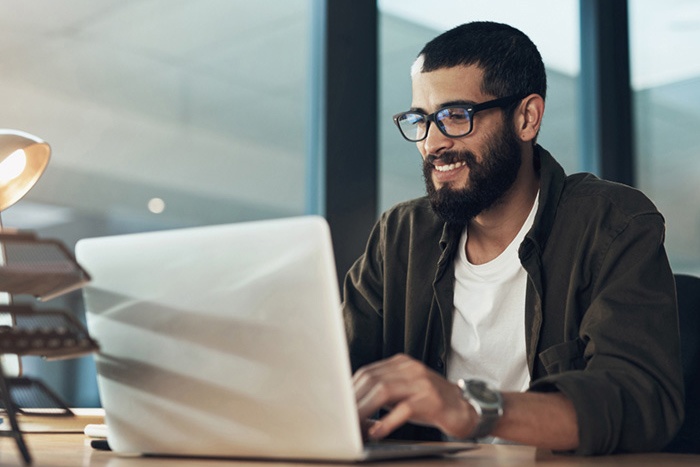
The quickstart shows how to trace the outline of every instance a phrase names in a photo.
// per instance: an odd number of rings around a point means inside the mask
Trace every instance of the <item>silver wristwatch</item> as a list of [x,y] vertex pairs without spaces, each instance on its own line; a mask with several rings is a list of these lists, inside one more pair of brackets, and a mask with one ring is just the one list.
[[479,417],[476,428],[469,437],[474,439],[486,437],[492,433],[496,423],[503,414],[503,399],[501,393],[491,387],[483,381],[474,379],[468,380],[460,379],[457,383],[461,390],[464,398],[475,410]]

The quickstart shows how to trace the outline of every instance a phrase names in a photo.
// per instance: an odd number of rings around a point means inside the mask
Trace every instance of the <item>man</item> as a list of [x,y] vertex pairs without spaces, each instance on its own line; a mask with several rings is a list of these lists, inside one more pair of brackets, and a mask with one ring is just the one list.
[[665,221],[649,200],[637,190],[583,173],[567,177],[552,156],[536,143],[545,107],[546,79],[543,62],[534,44],[521,32],[507,25],[485,22],[464,24],[435,38],[424,47],[411,69],[413,102],[410,110],[393,117],[403,136],[416,144],[422,157],[428,197],[401,203],[382,215],[370,237],[365,254],[351,267],[344,284],[344,309],[360,417],[367,421],[381,410],[379,419],[368,425],[368,437],[378,439],[390,435],[412,439],[471,438],[503,440],[582,454],[591,454],[662,449],[683,421],[683,395],[674,282],[663,245]]

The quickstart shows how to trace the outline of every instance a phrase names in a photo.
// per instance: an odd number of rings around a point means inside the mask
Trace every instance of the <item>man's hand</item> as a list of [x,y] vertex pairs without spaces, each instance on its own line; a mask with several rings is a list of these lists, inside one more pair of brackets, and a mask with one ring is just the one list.
[[458,386],[450,382],[421,363],[403,354],[399,354],[391,358],[363,367],[356,372],[353,379],[360,419],[365,421],[382,407],[389,411],[384,417],[374,423],[366,425],[368,437],[380,440],[407,422],[437,427],[445,434],[459,438],[465,438],[472,432],[476,423],[476,412],[464,399]]
[[[457,385],[450,382],[421,363],[405,355],[401,354],[361,368],[354,374],[354,385],[360,418],[363,423],[363,430],[373,439],[381,439],[407,422],[432,426],[455,438],[467,438],[473,431],[477,422],[477,414],[470,404],[463,399],[461,391]],[[577,417],[572,401],[559,392],[540,393],[536,392],[504,392],[504,413],[491,435],[522,444],[526,444],[554,450],[574,450],[579,444]],[[372,422],[367,419],[383,407],[389,411],[382,419]]]

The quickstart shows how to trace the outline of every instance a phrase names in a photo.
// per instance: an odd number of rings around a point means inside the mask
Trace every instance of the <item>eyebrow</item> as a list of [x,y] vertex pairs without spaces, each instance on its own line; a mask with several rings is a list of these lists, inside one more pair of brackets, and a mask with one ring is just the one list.
[[[466,100],[456,100],[444,102],[439,105],[438,110],[446,107],[455,106],[473,106],[478,104],[474,101]],[[410,107],[409,111],[422,113],[428,115],[429,113],[422,108],[418,107]]]

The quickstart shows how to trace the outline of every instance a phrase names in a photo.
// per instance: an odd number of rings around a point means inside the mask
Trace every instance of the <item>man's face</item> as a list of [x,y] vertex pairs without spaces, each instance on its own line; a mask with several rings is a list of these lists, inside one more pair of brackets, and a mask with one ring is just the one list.
[[[465,224],[477,215],[498,203],[516,179],[521,163],[521,149],[512,124],[505,121],[503,110],[491,109],[475,114],[473,130],[469,135],[459,138],[447,138],[431,123],[426,140],[416,143],[423,158],[423,171],[428,195],[434,210],[447,223]],[[480,68],[459,66],[422,73],[413,73],[413,108],[432,113],[444,106],[452,104],[485,102],[495,97],[483,93],[480,88],[483,74]]]

